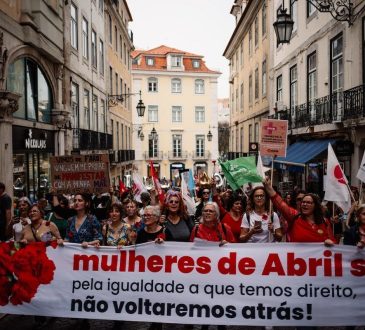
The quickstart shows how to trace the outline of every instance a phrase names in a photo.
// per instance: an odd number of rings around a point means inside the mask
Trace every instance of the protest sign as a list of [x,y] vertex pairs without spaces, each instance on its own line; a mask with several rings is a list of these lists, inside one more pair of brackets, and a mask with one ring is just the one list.
[[52,186],[56,193],[72,194],[81,193],[99,194],[100,193],[109,192],[109,187],[110,183],[109,176],[109,158],[107,154],[91,154],[89,155],[53,156],[55,157],[50,157],[51,171],[51,178]]
[[[365,251],[352,246],[335,246],[327,249],[323,244],[248,244],[228,244],[220,248],[217,243],[199,241],[195,243],[165,242],[161,244],[150,243],[118,249],[113,247],[90,248],[84,249],[76,244],[67,244],[63,247],[52,248],[36,251],[38,258],[27,258],[40,243],[36,243],[16,252],[4,244],[0,243],[0,258],[8,261],[0,265],[0,271],[13,279],[10,285],[0,285],[0,313],[100,319],[192,324],[214,324],[264,326],[328,326],[363,325],[365,317],[365,288],[364,284],[365,268]],[[24,289],[35,282],[37,286],[30,294]],[[33,267],[27,268],[29,262],[38,263]]]
[[264,156],[280,156],[285,157],[286,155],[287,142],[288,120],[279,120],[263,118],[261,120],[261,133],[260,150],[260,154]]

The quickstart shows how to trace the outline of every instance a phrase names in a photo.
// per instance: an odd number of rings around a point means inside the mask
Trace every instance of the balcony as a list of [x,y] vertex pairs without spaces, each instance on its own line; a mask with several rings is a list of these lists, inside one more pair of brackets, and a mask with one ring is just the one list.
[[192,154],[192,158],[195,160],[208,160],[210,157],[210,152],[208,151],[200,151],[202,152],[193,151]]
[[365,118],[365,85],[361,85],[354,88],[345,91],[344,94],[344,120],[360,118]]
[[170,151],[169,150],[168,155],[169,160],[186,160],[188,157],[188,152],[186,151],[179,151],[181,152],[174,151]]
[[143,154],[143,158],[146,160],[150,160],[159,161],[163,160],[163,151],[158,151],[153,154],[152,152],[150,153],[149,151],[145,151]]
[[112,149],[112,135],[110,134],[93,131],[89,130],[79,129],[73,129],[73,149],[78,150],[105,150]]
[[127,149],[125,150],[118,150],[118,158],[119,162],[125,162],[134,161],[135,159],[135,150],[131,150]]

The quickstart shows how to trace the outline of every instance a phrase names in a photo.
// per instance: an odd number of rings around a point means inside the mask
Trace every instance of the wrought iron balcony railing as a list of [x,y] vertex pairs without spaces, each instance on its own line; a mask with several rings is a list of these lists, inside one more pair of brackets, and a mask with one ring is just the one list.
[[188,158],[188,152],[186,151],[169,151],[168,154],[168,158],[171,160],[184,160]]
[[206,150],[202,151],[196,151],[196,150],[192,152],[192,158],[198,160],[208,160],[210,156],[210,152]]
[[345,91],[344,94],[344,118],[345,120],[350,119],[361,118],[365,118],[365,85],[361,85],[354,88]]
[[110,134],[93,131],[89,130],[79,129],[73,129],[73,149],[78,150],[105,150],[112,149],[113,145],[112,144],[112,135]]
[[163,160],[163,151],[155,151],[151,150],[149,151],[145,151],[143,154],[143,158],[146,160],[157,160],[155,161]]

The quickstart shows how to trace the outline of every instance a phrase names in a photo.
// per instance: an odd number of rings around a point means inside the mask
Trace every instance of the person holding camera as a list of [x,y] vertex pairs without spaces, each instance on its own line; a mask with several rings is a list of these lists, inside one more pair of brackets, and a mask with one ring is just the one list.
[[246,212],[244,215],[241,227],[240,242],[259,243],[268,243],[276,241],[281,241],[283,235],[278,215],[274,212],[270,216],[269,205],[270,200],[264,188],[262,187],[256,187],[250,192],[249,201]]

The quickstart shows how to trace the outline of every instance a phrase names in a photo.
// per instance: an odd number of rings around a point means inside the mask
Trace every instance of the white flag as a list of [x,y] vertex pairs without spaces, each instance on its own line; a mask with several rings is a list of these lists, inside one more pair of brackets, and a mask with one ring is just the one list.
[[364,153],[360,166],[360,168],[359,169],[356,177],[363,182],[365,182],[365,150]]
[[[257,171],[260,176],[264,179],[266,175],[266,171],[267,173],[271,168],[263,166],[262,160],[260,152],[259,152],[257,160]],[[262,183],[253,183],[252,185],[252,189],[253,188],[260,186],[264,186],[263,185]]]
[[[336,156],[330,143],[328,145],[327,175],[326,182],[326,187],[324,199],[328,201],[333,201],[341,207],[347,208],[349,204],[351,207],[351,199],[348,186],[348,181],[341,168]],[[343,209],[344,213],[349,210]]]
[[141,196],[142,192],[147,192],[147,190],[144,184],[143,183],[141,176],[138,173],[134,172],[132,176],[133,178],[133,184],[132,189],[134,197],[134,198],[137,202],[141,203]]
[[188,189],[188,185],[187,183],[189,179],[189,172],[182,172],[181,175],[181,191],[182,197],[184,202],[187,207],[188,214],[191,215],[195,215],[196,208],[194,200],[191,196]]

